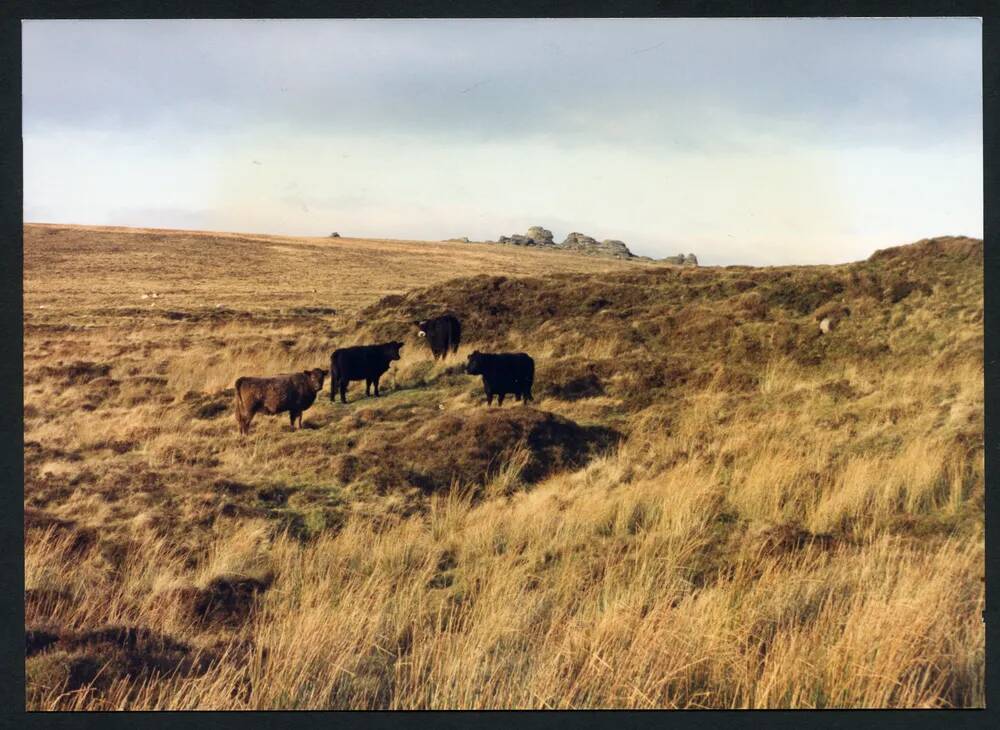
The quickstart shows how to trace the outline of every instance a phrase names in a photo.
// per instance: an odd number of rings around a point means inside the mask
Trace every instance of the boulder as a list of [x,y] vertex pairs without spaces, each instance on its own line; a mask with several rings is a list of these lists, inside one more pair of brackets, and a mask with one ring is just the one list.
[[533,239],[523,235],[515,234],[511,236],[500,236],[498,239],[498,243],[525,246],[532,246],[536,245]]
[[564,248],[578,250],[586,250],[598,245],[596,239],[578,232],[570,232],[560,246]]
[[527,230],[526,235],[529,238],[537,245],[542,246],[550,246],[554,245],[552,232],[540,226],[532,226]]
[[601,242],[600,247],[608,255],[620,258],[631,258],[633,255],[628,248],[625,243],[619,240],[607,239]]

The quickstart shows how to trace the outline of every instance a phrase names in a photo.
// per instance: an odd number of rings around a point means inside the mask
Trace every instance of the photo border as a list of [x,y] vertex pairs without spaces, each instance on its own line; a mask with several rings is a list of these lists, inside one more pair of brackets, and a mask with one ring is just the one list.
[[0,7],[0,185],[0,224],[3,237],[0,291],[0,341],[5,345],[0,364],[0,480],[5,508],[0,515],[0,569],[6,589],[0,603],[0,661],[4,681],[0,683],[0,723],[14,727],[135,726],[175,728],[190,727],[242,727],[248,722],[268,728],[331,722],[345,728],[423,726],[431,722],[440,727],[499,727],[542,728],[561,722],[583,728],[633,728],[665,723],[681,727],[755,727],[762,723],[775,728],[823,727],[878,728],[1000,727],[998,676],[995,662],[1000,614],[998,603],[997,516],[1000,512],[1000,484],[996,483],[1000,442],[995,423],[1000,394],[1000,282],[1000,254],[992,244],[984,244],[984,297],[986,517],[986,710],[728,710],[500,711],[257,711],[251,712],[103,713],[25,712],[24,660],[23,465],[23,185],[21,127],[21,21],[25,19],[193,18],[457,18],[550,17],[886,17],[977,16],[983,18],[984,242],[992,241],[1000,230],[995,201],[1000,200],[997,168],[1000,91],[1000,59],[997,52],[997,2],[915,0],[911,2],[756,1],[677,0],[673,2],[523,2],[519,1],[450,3],[437,0],[359,2],[209,0],[181,2],[154,0],[71,2],[13,0]]

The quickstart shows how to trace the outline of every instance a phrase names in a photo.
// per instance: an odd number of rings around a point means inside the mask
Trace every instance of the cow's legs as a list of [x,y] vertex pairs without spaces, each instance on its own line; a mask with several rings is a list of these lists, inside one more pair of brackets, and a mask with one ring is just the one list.
[[376,377],[373,382],[374,382],[374,394],[376,398],[380,397],[379,385],[380,377]]
[[346,379],[340,381],[339,386],[341,402],[346,404],[346,394],[348,382]]
[[493,394],[491,390],[487,387],[486,386],[485,391],[488,406],[492,405],[493,398]]
[[298,417],[298,427],[301,431],[302,427],[302,419],[303,415],[302,412],[299,412]]
[[496,395],[498,395],[498,406],[502,406],[506,393],[502,391]]

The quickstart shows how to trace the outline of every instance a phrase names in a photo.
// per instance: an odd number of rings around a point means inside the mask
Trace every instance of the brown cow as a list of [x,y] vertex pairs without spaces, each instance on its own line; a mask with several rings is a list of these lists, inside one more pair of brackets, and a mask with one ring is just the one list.
[[235,381],[235,413],[241,434],[247,434],[254,415],[259,411],[272,415],[288,411],[292,428],[294,431],[296,419],[302,428],[302,413],[312,405],[318,392],[322,390],[326,371],[318,368],[297,373],[268,377],[241,377]]

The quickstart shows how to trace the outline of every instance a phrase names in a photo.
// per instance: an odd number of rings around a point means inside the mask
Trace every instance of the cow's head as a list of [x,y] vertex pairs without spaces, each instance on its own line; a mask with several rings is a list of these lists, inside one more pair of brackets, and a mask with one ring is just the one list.
[[383,352],[390,361],[400,359],[400,349],[404,346],[404,342],[393,341],[392,342],[386,343],[381,346]]
[[466,367],[466,373],[474,375],[478,375],[482,373],[481,369],[482,353],[475,351],[468,356]]
[[310,387],[318,391],[322,390],[324,381],[326,374],[326,370],[319,368],[315,368],[313,369],[304,371],[304,373],[307,378]]
[[417,337],[426,337],[427,334],[428,320],[421,320],[419,321],[414,321],[413,324],[418,328]]

